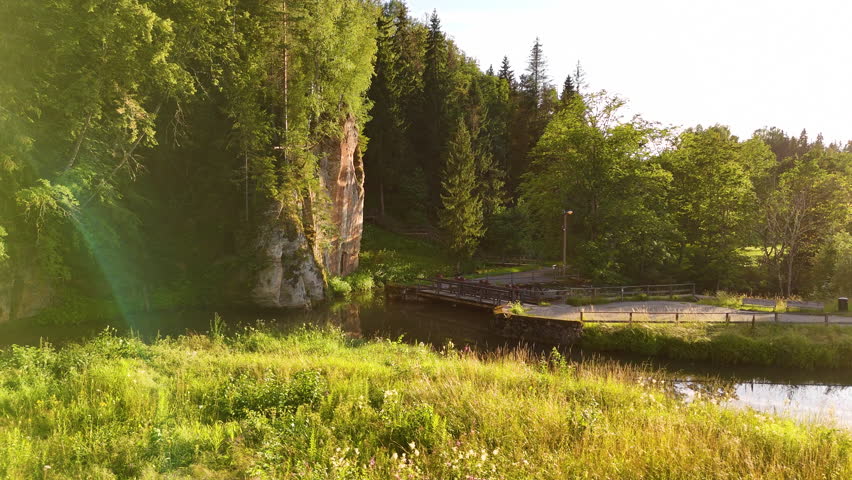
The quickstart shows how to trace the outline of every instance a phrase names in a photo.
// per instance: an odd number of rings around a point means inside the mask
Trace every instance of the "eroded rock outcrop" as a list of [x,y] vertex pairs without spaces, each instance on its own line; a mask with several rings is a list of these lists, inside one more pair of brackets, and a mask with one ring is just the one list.
[[256,305],[270,308],[308,306],[325,297],[326,278],[330,275],[345,275],[357,268],[363,227],[364,179],[357,126],[354,118],[350,117],[343,124],[343,135],[339,138],[329,139],[322,143],[315,152],[319,159],[321,192],[313,192],[305,198],[294,198],[291,203],[275,202],[265,216],[266,220],[259,230],[256,245],[260,262],[251,294],[252,300]]
[[355,119],[351,117],[344,122],[342,139],[331,139],[323,144],[320,155],[321,179],[331,202],[331,220],[336,229],[335,235],[329,239],[330,245],[323,253],[323,260],[328,273],[332,275],[347,275],[358,267],[361,239],[363,231],[364,187],[364,173],[359,142],[359,135]]

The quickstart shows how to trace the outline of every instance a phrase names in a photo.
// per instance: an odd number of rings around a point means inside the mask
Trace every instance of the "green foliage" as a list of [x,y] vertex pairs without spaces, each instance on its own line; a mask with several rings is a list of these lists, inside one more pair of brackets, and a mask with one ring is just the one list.
[[758,325],[754,328],[743,325],[684,324],[680,325],[648,325],[586,324],[581,346],[593,350],[626,352],[681,360],[710,362],[723,365],[754,365],[814,369],[831,368],[844,369],[852,366],[852,335],[842,326],[823,326]]
[[320,372],[308,370],[295,373],[290,380],[279,378],[274,372],[266,371],[260,380],[252,375],[243,375],[223,384],[216,390],[204,396],[203,401],[208,402],[209,415],[226,420],[246,418],[254,414],[273,416],[288,412],[293,413],[300,405],[317,406],[327,393],[328,389],[327,381]]
[[754,189],[754,182],[765,175],[771,161],[771,151],[759,138],[741,142],[726,128],[717,126],[708,129],[698,128],[686,132],[681,135],[676,149],[663,156],[663,163],[674,175],[671,209],[675,212],[682,248],[689,253],[682,258],[682,268],[689,268],[711,288],[738,287],[732,281],[736,272],[744,262],[737,253],[748,233],[748,229],[757,213],[757,199]]
[[525,308],[524,307],[521,302],[517,301],[516,302],[512,302],[510,305],[510,309],[509,310],[511,314],[516,315],[524,315],[527,313]]
[[370,272],[362,271],[354,273],[347,277],[348,282],[354,291],[363,293],[372,291],[376,285],[373,277]]
[[778,291],[788,296],[792,296],[794,282],[803,266],[808,265],[812,257],[816,256],[820,246],[829,242],[832,235],[843,230],[852,220],[852,186],[846,174],[830,171],[822,166],[820,160],[824,160],[824,152],[816,151],[801,159],[796,159],[790,169],[780,175],[777,187],[768,195],[762,205],[764,217],[758,228],[766,265],[777,281]]
[[0,184],[0,223],[6,230],[1,249],[13,274],[36,270],[59,288],[83,286],[89,296],[114,295],[121,308],[169,302],[152,301],[157,285],[194,283],[193,298],[198,291],[235,291],[233,270],[252,264],[249,246],[276,201],[283,217],[312,220],[304,229],[321,248],[334,228],[327,213],[328,201],[319,185],[317,145],[340,138],[344,121],[363,127],[370,104],[365,96],[373,71],[372,63],[376,52],[375,3],[364,0],[261,2],[146,0],[91,1],[84,4],[65,0],[49,3],[27,0],[0,5]]
[[448,236],[450,249],[461,259],[469,259],[478,247],[480,239],[484,234],[482,200],[475,195],[476,181],[476,165],[469,132],[463,121],[459,120],[456,130],[450,142],[444,174],[442,201],[442,209],[439,213],[441,226]]
[[6,251],[5,238],[7,234],[6,230],[0,225],[0,265],[2,265],[4,261],[8,258],[7,252]]
[[214,316],[210,324],[210,329],[208,334],[213,341],[220,341],[224,338],[225,330],[226,326],[224,321],[218,313],[214,313]]
[[[442,355],[425,347],[386,341],[350,342],[338,331],[299,330],[287,335],[251,329],[219,342],[198,334],[147,344],[105,333],[82,345],[17,347],[0,351],[0,476],[7,478],[345,478],[371,479],[404,478],[618,478],[629,472],[636,477],[715,478],[781,478],[793,471],[802,480],[850,476],[852,439],[846,431],[742,410],[727,409],[699,398],[687,404],[657,388],[663,379],[646,370],[608,364],[573,364],[557,352],[537,358],[524,351],[481,359],[475,355]],[[795,357],[802,358],[794,342],[786,343]]]
[[344,279],[340,277],[332,277],[328,283],[332,295],[340,297],[344,297],[349,295],[352,291],[352,286]]
[[376,282],[384,284],[391,283],[407,283],[417,279],[432,278],[437,274],[448,275],[454,273],[453,260],[445,249],[434,243],[421,239],[394,233],[376,226],[367,224],[364,230],[360,263],[360,270],[369,273]]
[[87,297],[78,291],[69,290],[60,292],[51,306],[41,311],[29,321],[41,325],[77,325],[89,322],[95,323],[112,320],[119,316],[120,311],[115,302],[109,299]]
[[715,294],[714,298],[710,300],[702,300],[698,303],[706,304],[710,304],[723,307],[738,309],[743,307],[742,301],[745,296],[723,290],[718,290]]
[[371,293],[376,286],[376,281],[373,276],[373,273],[368,270],[362,269],[346,277],[332,277],[329,281],[329,290],[333,297],[347,297],[353,292],[364,294]]
[[593,280],[616,282],[628,278],[653,278],[656,269],[665,264],[672,254],[670,250],[672,231],[671,217],[665,210],[665,197],[670,188],[671,174],[649,159],[651,152],[647,149],[662,132],[640,118],[624,121],[620,115],[625,101],[602,93],[584,97],[576,95],[565,109],[556,114],[533,152],[534,161],[522,184],[522,206],[529,221],[532,240],[537,251],[556,256],[562,233],[562,212],[570,208],[575,213],[569,220],[570,243],[577,266]]
[[816,256],[813,275],[815,279],[815,293],[830,296],[852,296],[852,234],[845,232],[839,232],[828,239],[823,245]]

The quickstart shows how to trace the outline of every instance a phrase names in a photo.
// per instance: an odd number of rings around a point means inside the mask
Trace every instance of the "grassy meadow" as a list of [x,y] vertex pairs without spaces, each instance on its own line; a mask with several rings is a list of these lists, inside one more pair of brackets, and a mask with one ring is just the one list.
[[789,325],[769,323],[759,323],[753,327],[749,324],[694,323],[642,324],[587,323],[584,327],[583,348],[600,351],[618,351],[681,360],[709,362],[722,365],[753,365],[786,367],[808,369],[827,368],[852,369],[852,327],[835,325]]
[[683,403],[654,386],[654,372],[611,364],[570,364],[557,354],[540,360],[522,351],[484,356],[450,349],[440,351],[388,341],[351,339],[339,332],[300,329],[284,335],[249,328],[224,337],[221,324],[214,324],[211,334],[162,339],[150,345],[107,332],[86,344],[63,347],[14,347],[0,352],[0,478],[60,479],[166,478],[171,479],[643,479],[805,479],[852,478],[852,435],[847,431],[722,408],[709,401]]

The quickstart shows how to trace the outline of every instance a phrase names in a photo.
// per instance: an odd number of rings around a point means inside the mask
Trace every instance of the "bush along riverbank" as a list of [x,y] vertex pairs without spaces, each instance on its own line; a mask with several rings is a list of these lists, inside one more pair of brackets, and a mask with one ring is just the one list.
[[542,361],[522,351],[481,358],[472,353],[405,345],[398,342],[351,340],[339,332],[302,329],[283,336],[248,328],[226,338],[218,322],[210,334],[159,340],[151,345],[106,333],[89,342],[57,350],[49,346],[8,348],[0,353],[0,478],[338,479],[555,479],[726,478],[781,479],[852,478],[852,434],[845,431],[724,408],[703,400],[685,404],[644,382],[652,372],[610,364],[571,364],[555,353]]
[[586,324],[581,344],[584,349],[602,351],[615,351],[667,358],[677,360],[704,361],[722,365],[745,365],[774,366],[807,369],[828,368],[852,370],[852,328],[844,326],[808,325],[755,325],[687,324],[672,325],[658,324],[638,325],[616,324]]

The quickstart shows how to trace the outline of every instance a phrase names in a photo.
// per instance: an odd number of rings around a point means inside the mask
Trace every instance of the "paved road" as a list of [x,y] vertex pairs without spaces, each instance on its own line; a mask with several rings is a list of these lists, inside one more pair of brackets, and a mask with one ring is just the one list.
[[[682,313],[680,320],[724,321],[724,314],[729,314],[733,322],[750,322],[753,314],[757,322],[773,322],[776,316],[770,312],[754,312],[686,302],[662,301],[647,301],[645,302],[623,302],[577,307],[569,305],[531,306],[526,309],[531,315],[565,319],[578,319],[580,311],[584,310],[584,319],[603,320],[626,320],[629,312],[634,312],[634,321],[648,320],[663,321],[674,321],[674,313]],[[779,313],[778,318],[779,323],[802,323],[825,324],[825,317],[821,315],[809,315],[790,313]],[[852,324],[852,317],[829,315],[829,323],[839,323]],[[616,313],[594,313],[596,312],[618,312]],[[696,314],[690,317],[690,313]]]

